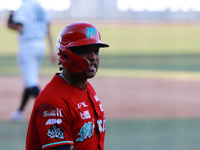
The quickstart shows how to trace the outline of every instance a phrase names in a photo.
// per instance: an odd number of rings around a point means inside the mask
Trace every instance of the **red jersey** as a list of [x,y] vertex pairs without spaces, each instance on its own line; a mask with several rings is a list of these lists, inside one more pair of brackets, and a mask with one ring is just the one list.
[[75,145],[76,150],[81,150],[85,149],[90,150],[104,150],[105,122],[105,118],[103,109],[98,97],[95,92],[91,85],[87,81],[87,87],[83,90],[73,86],[69,85],[64,79],[60,77],[56,74],[53,78],[45,87],[40,93],[35,102],[31,116],[28,129],[26,143],[26,150],[39,150],[51,147],[55,147],[61,145],[69,144],[70,145]]

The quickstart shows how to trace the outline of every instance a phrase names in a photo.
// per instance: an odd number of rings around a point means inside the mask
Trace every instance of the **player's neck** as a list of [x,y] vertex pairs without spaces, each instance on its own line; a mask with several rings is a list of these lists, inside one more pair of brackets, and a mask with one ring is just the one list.
[[70,75],[63,72],[62,71],[61,76],[68,84],[69,84],[75,87],[77,87],[81,89],[85,89],[87,84],[87,80],[84,80],[82,79],[71,75],[70,77]]

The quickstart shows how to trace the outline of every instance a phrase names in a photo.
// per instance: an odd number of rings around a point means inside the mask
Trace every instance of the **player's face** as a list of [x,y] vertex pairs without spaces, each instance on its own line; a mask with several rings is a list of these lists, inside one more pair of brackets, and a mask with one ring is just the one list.
[[76,49],[72,50],[72,52],[79,56],[88,60],[89,60],[90,64],[89,66],[83,73],[86,77],[87,78],[91,78],[95,76],[97,72],[99,64],[99,46],[97,45],[87,45],[89,46],[84,46],[79,49]]

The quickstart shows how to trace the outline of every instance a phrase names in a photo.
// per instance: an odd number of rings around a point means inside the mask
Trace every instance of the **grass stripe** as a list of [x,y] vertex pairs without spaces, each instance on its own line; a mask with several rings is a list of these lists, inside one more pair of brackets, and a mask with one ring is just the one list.
[[[123,150],[121,149],[132,150],[134,149],[139,150],[195,150],[199,150],[200,144],[200,119],[160,119],[158,120],[107,120],[106,127],[105,150]],[[25,149],[26,132],[28,124],[27,122],[16,124],[8,122],[0,122],[0,141],[1,149],[8,150],[12,149],[19,150]]]
[[128,77],[141,78],[145,78],[149,79],[153,78],[162,79],[169,79],[186,80],[200,80],[200,72],[192,72],[174,71],[166,71],[142,70],[138,70],[120,69],[110,69],[102,68],[98,71],[97,76],[104,77]]

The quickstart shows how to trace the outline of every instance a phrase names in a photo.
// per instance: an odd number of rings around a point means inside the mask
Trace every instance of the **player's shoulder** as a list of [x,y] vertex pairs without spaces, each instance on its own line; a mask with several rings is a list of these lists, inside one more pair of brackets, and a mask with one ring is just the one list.
[[89,81],[87,81],[87,87],[89,88],[93,88]]
[[37,1],[29,0],[27,0],[23,2],[21,6],[23,9],[29,10],[34,9],[40,7],[41,10],[41,7],[44,11],[45,10],[43,6]]
[[54,94],[55,92],[59,92],[59,81],[56,77],[55,75],[44,87],[41,91],[38,97],[43,97]]
[[90,90],[94,91],[94,89],[92,85],[91,86],[90,82],[87,82],[87,86],[88,90]]
[[48,100],[55,101],[59,101],[57,100],[64,98],[62,97],[70,96],[70,92],[68,87],[67,84],[64,83],[62,78],[57,75],[59,74],[55,74],[53,78],[51,80],[41,91],[38,97],[40,99],[42,99],[42,101],[50,101]]

